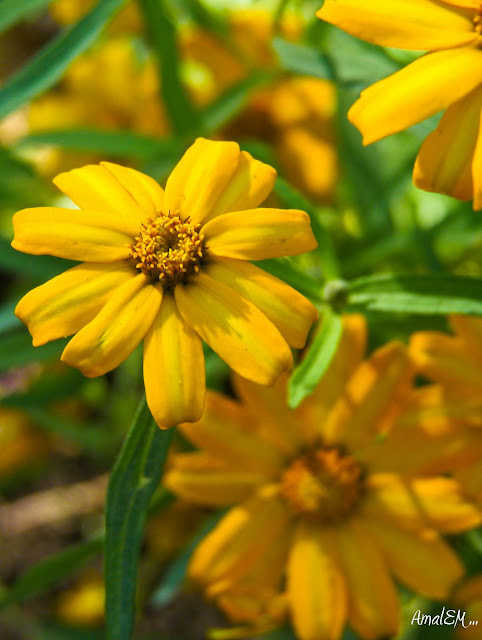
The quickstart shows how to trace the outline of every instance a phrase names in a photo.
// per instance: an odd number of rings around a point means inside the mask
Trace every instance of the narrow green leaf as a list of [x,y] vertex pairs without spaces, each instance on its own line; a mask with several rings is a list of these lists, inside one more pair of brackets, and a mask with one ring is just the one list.
[[2,0],[0,10],[0,33],[6,30],[17,22],[23,19],[31,14],[42,9],[50,4],[51,0],[23,0],[20,2],[17,0]]
[[307,297],[316,302],[322,302],[322,285],[311,276],[297,268],[293,261],[289,258],[279,258],[275,259],[268,259],[255,262],[256,266],[282,280],[294,288]]
[[59,258],[48,256],[34,256],[20,252],[12,248],[10,242],[4,237],[0,236],[0,268],[5,272],[30,277],[38,281],[44,281],[54,277],[63,271],[74,266],[77,263]]
[[453,314],[451,313],[482,315],[482,279],[459,276],[438,274],[424,275],[406,275],[385,274],[361,278],[353,281],[349,285],[349,305],[357,308],[389,312],[398,312],[422,314]]
[[107,493],[106,510],[105,578],[106,596],[106,640],[130,640],[133,628],[139,550],[142,540],[147,509],[151,498],[159,483],[165,461],[174,433],[174,429],[162,430],[157,427],[144,399],[141,403],[123,447],[112,471]]
[[316,332],[305,356],[300,363],[294,370],[289,383],[288,394],[288,403],[290,408],[295,409],[313,391],[327,370],[335,353],[342,334],[342,318],[330,308],[326,308],[323,319]]
[[3,593],[0,599],[0,609],[11,605],[25,600],[44,592],[53,586],[72,575],[76,571],[82,567],[102,550],[103,542],[103,535],[97,535],[89,540],[72,546],[67,549],[54,554],[44,559],[24,573],[10,589]]
[[222,18],[219,12],[215,12],[211,6],[208,8],[204,3],[199,0],[171,0],[182,7],[188,15],[192,21],[202,28],[212,32],[223,38],[228,37],[228,28],[226,22]]
[[315,237],[318,243],[317,251],[319,252],[324,276],[326,280],[338,279],[340,276],[340,269],[332,240],[330,236],[320,220],[318,213],[313,205],[299,192],[283,179],[278,177],[276,181],[274,191],[288,207],[305,211],[310,216],[311,226]]
[[9,332],[0,336],[0,371],[1,371],[35,362],[39,362],[60,357],[61,354],[67,343],[67,339],[63,339],[51,342],[39,347],[33,347],[31,337],[25,329],[17,332]]
[[275,37],[272,42],[273,48],[278,56],[281,67],[287,71],[293,72],[297,74],[332,80],[333,78],[332,68],[329,61],[319,50],[304,44],[290,42],[280,37]]
[[198,129],[200,124],[199,114],[192,103],[182,82],[180,69],[176,27],[165,0],[140,0],[140,6],[143,12],[146,24],[154,50],[158,58],[161,92],[168,116],[174,130],[179,135],[187,135]]
[[[58,130],[44,131],[27,135],[17,143],[19,147],[31,145],[53,145],[61,148],[78,152],[92,152],[111,156],[139,158],[144,159],[160,153],[164,150],[172,147],[173,143],[171,139],[150,137],[126,131],[88,130],[67,129],[69,130]],[[176,140],[176,145],[180,144]]]
[[120,8],[127,0],[100,0],[88,14],[73,26],[66,29],[50,42],[23,68],[6,81],[0,91],[0,118],[4,117],[25,103],[49,88],[59,80],[67,67],[77,56],[85,51],[96,39],[106,23]]

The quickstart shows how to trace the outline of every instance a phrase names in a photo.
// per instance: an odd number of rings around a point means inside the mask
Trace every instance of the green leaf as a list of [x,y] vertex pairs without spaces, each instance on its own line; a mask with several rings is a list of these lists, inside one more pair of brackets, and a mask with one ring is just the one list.
[[200,121],[198,113],[191,101],[181,79],[176,28],[175,23],[170,13],[165,0],[140,0],[140,4],[153,47],[158,59],[160,78],[160,83],[162,96],[170,122],[176,134],[181,135],[191,134],[199,128]]
[[48,256],[34,256],[20,252],[12,248],[10,242],[5,238],[0,236],[0,267],[3,271],[11,273],[15,275],[21,275],[33,278],[36,281],[44,281],[54,277],[63,271],[76,265],[78,263],[59,258]]
[[105,638],[102,630],[100,630],[89,628],[85,629],[53,623],[45,623],[36,628],[29,640],[105,640]]
[[83,18],[70,28],[66,29],[51,41],[23,68],[7,80],[0,91],[0,118],[4,117],[25,103],[49,88],[59,80],[70,63],[93,43],[101,32],[105,24],[120,8],[127,0],[102,0]]
[[159,483],[165,461],[174,433],[174,429],[162,430],[158,428],[152,417],[144,399],[141,403],[123,447],[112,471],[107,493],[106,510],[105,574],[106,600],[106,640],[128,640],[131,636],[134,618],[138,558],[143,535],[146,513],[150,500]]
[[290,42],[280,37],[275,37],[272,42],[273,48],[278,56],[281,67],[286,70],[297,74],[332,80],[333,74],[331,64],[327,58],[318,50],[307,45]]
[[288,393],[288,404],[291,409],[296,408],[316,387],[328,368],[337,349],[342,333],[342,318],[330,308],[326,308],[323,318],[305,356],[300,363],[294,370],[289,382]]
[[385,274],[361,278],[353,281],[349,285],[349,306],[364,309],[388,312],[400,312],[420,314],[450,314],[454,313],[482,315],[482,279],[459,276],[438,274],[424,275],[406,275]]
[[0,33],[6,30],[19,21],[28,16],[35,11],[39,11],[50,4],[51,0],[23,0],[20,2],[17,0],[2,0],[0,11]]
[[0,609],[30,598],[44,592],[53,586],[72,575],[76,571],[82,567],[102,550],[103,540],[102,535],[97,535],[89,540],[72,546],[67,549],[54,554],[41,561],[36,565],[25,572],[10,589],[3,593],[0,599]]
[[35,362],[39,362],[56,358],[59,358],[67,343],[67,339],[63,339],[51,342],[39,347],[33,347],[31,337],[26,330],[16,332],[9,332],[0,336],[0,371],[1,371]]
[[176,5],[180,5],[188,15],[192,21],[202,28],[212,32],[223,38],[228,37],[228,27],[226,23],[222,18],[218,12],[214,12],[212,7],[208,8],[200,0],[170,0],[175,2]]
[[[65,149],[78,152],[92,152],[111,156],[139,158],[143,159],[152,157],[173,146],[173,141],[169,139],[150,137],[127,131],[120,131],[69,129],[67,130],[58,130],[44,131],[27,135],[17,143],[19,147],[31,145],[53,145]],[[180,142],[176,141],[177,147]]]
[[319,252],[324,277],[328,280],[336,279],[340,277],[340,269],[332,240],[330,236],[320,220],[318,213],[313,205],[299,192],[283,179],[278,177],[275,184],[274,191],[280,197],[284,204],[290,208],[302,210],[309,214],[312,229],[315,237],[318,243],[318,248],[314,250]]

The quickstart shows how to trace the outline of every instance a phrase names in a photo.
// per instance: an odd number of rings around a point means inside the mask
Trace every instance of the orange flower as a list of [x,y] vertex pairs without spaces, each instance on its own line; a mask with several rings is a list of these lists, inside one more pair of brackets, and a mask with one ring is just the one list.
[[153,179],[134,170],[110,163],[88,166],[58,175],[53,182],[82,209],[79,210],[48,207],[22,210],[14,216],[15,237],[11,245],[20,251],[86,261],[27,294],[19,303],[15,311],[30,329],[35,346],[75,333],[63,352],[62,360],[91,377],[103,375],[123,362],[144,338],[144,376],[148,405],[161,428],[201,418],[205,396],[203,339],[237,372],[262,384],[270,385],[293,364],[289,345],[301,349],[311,325],[317,318],[317,310],[295,290],[248,262],[311,251],[316,245],[307,214],[301,211],[257,208],[273,188],[276,173],[271,167],[255,160],[234,142],[214,142],[200,138],[187,151],[168,179],[165,192]]
[[[237,603],[237,616],[242,616],[247,606],[239,606],[240,591],[255,582],[259,591],[267,593],[266,607],[274,604],[284,573],[287,579],[286,595],[295,630],[302,640],[338,640],[347,622],[363,639],[396,635],[399,623],[398,600],[393,577],[429,598],[444,598],[463,573],[462,565],[440,534],[463,531],[480,524],[482,511],[462,496],[457,481],[424,470],[453,444],[433,435],[427,415],[419,425],[413,405],[407,417],[404,409],[412,402],[412,367],[404,346],[395,342],[383,346],[364,362],[365,324],[359,315],[344,318],[344,332],[336,355],[316,390],[299,408],[291,412],[286,406],[286,376],[272,389],[265,389],[236,376],[233,381],[241,404],[211,391],[207,398],[206,410],[200,423],[180,426],[184,435],[202,450],[177,455],[165,481],[170,490],[195,503],[217,506],[236,504],[198,547],[190,565],[190,576],[205,585],[207,595],[218,599],[227,611]],[[481,433],[474,454],[481,455],[482,439]]]

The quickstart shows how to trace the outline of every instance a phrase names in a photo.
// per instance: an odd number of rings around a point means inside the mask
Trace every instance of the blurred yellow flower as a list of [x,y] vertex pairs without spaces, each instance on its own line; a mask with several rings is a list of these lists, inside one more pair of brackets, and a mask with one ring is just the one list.
[[388,2],[377,0],[361,3],[356,0],[326,0],[317,16],[360,38],[381,46],[430,52],[398,72],[363,91],[360,98],[349,111],[348,119],[360,129],[365,144],[369,144],[386,136],[407,128],[445,109],[445,113],[435,131],[426,138],[417,157],[414,170],[414,183],[420,188],[450,195],[463,200],[473,199],[474,209],[482,209],[482,132],[480,125],[482,106],[482,3],[478,0],[392,0]]
[[53,182],[82,210],[47,207],[22,210],[14,216],[15,236],[11,246],[26,253],[47,254],[84,262],[25,295],[15,310],[31,331],[34,346],[76,333],[63,352],[62,360],[91,377],[100,376],[120,365],[144,338],[144,376],[148,405],[161,428],[201,418],[205,396],[203,339],[237,372],[259,383],[270,385],[293,364],[289,346],[303,347],[310,326],[317,318],[317,310],[295,290],[248,262],[311,251],[316,245],[307,214],[302,211],[256,208],[271,192],[277,172],[252,157],[233,142],[215,142],[199,138],[188,150],[169,177],[165,192],[153,179],[134,170],[107,162],[78,169],[58,175]]
[[[451,452],[454,444],[431,433],[429,416],[423,414],[419,424],[411,397],[413,368],[405,348],[397,342],[388,343],[365,361],[365,322],[359,315],[344,318],[344,332],[336,356],[312,396],[293,412],[286,407],[286,376],[272,389],[263,388],[236,376],[233,383],[241,404],[210,391],[203,417],[197,424],[181,424],[182,433],[201,451],[176,455],[165,479],[166,486],[188,501],[215,506],[235,505],[198,547],[190,564],[190,576],[205,585],[207,595],[215,599],[238,620],[249,617],[249,602],[239,600],[244,588],[255,583],[259,593],[266,592],[264,615],[277,603],[274,594],[280,595],[283,575],[286,571],[286,597],[295,629],[301,640],[338,639],[347,623],[363,639],[396,635],[399,623],[399,604],[393,577],[427,598],[444,599],[464,571],[461,563],[440,534],[459,532],[479,525],[482,511],[463,496],[456,480],[425,472],[438,456]],[[469,455],[481,456],[482,435],[479,430],[478,451],[464,443]],[[411,407],[408,418],[404,415],[405,406]]]

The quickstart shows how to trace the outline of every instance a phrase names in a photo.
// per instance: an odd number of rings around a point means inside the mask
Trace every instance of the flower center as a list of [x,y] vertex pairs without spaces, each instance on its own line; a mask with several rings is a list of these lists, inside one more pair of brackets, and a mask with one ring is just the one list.
[[142,225],[139,236],[135,236],[135,241],[131,247],[131,256],[136,262],[136,267],[155,281],[159,280],[164,287],[173,287],[180,282],[185,282],[188,277],[199,272],[205,252],[203,244],[204,236],[199,233],[201,225],[192,223],[188,219],[184,221],[177,214],[161,213],[157,218]]
[[281,480],[281,494],[286,500],[294,512],[316,522],[323,523],[328,523],[342,519],[349,515],[355,507],[363,490],[363,472],[361,468],[350,456],[342,454],[337,447],[322,448],[299,457],[284,471]]

